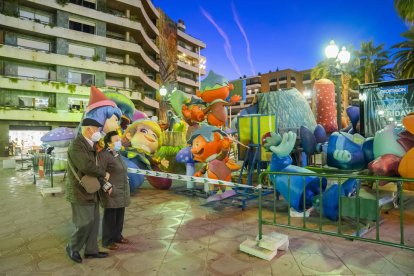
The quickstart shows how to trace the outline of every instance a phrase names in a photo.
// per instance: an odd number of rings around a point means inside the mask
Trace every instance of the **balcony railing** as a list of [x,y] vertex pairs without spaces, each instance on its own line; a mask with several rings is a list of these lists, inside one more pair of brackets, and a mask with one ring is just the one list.
[[[2,70],[0,70],[0,76],[3,77],[8,77],[6,78],[12,79],[11,82],[14,79],[23,79],[27,80],[44,81],[54,81],[57,79],[55,78],[44,78],[32,76],[28,76],[15,74],[4,74],[4,69]],[[50,75],[50,72],[49,73]]]

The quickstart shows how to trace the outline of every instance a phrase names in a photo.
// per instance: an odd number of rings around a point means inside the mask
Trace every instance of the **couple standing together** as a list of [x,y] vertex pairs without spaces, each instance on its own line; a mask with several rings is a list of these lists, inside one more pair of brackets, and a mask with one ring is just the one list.
[[[99,210],[99,202],[104,209],[102,225],[102,246],[112,250],[118,249],[117,243],[126,244],[130,242],[122,236],[125,208],[130,204],[130,193],[127,175],[127,168],[118,152],[121,147],[121,140],[116,131],[109,132],[104,136],[105,148],[98,153],[95,146],[101,138],[100,130],[103,126],[98,122],[88,117],[81,122],[81,134],[76,137],[70,145],[68,151],[68,161],[73,170],[68,170],[68,181],[66,187],[66,196],[72,207],[72,219],[76,228],[71,237],[66,249],[69,258],[78,263],[82,263],[81,250],[85,246],[84,258],[106,258],[109,253],[99,251],[98,238],[100,217]],[[105,185],[96,193],[88,193],[78,181],[85,175],[97,177],[102,185],[107,181],[114,186]]]

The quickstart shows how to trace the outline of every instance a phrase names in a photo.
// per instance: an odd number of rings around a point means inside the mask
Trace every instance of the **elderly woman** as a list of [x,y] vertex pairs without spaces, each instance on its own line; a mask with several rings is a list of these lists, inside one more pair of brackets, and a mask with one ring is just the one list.
[[100,202],[104,210],[102,225],[102,243],[103,247],[113,250],[118,249],[117,243],[125,244],[130,242],[122,236],[125,208],[130,204],[130,192],[127,174],[127,167],[118,152],[121,148],[121,139],[116,131],[112,131],[107,133],[104,139],[105,147],[98,155],[98,159],[100,166],[110,173],[109,181],[113,186],[111,195],[104,193],[100,193]]

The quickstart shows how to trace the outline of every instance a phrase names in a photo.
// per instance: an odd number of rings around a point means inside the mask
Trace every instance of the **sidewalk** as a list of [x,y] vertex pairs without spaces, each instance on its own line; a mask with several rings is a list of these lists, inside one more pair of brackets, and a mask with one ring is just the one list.
[[[119,250],[110,252],[110,257],[105,259],[87,259],[81,264],[75,264],[65,255],[65,246],[69,236],[73,230],[70,207],[63,195],[41,197],[40,186],[34,185],[31,170],[17,172],[12,169],[0,169],[0,275],[249,275],[296,275],[347,274],[414,275],[414,252],[394,248],[347,240],[279,228],[265,227],[264,232],[278,231],[289,235],[290,247],[288,251],[280,253],[270,262],[250,256],[238,251],[240,243],[257,235],[257,209],[253,204],[244,211],[236,207],[216,205],[212,207],[203,206],[205,199],[179,195],[171,191],[158,191],[146,185],[131,197],[131,205],[126,210],[124,236],[131,240],[132,244],[125,246],[121,245]],[[60,179],[56,176],[55,185],[62,185]],[[186,185],[178,182],[173,185]]]

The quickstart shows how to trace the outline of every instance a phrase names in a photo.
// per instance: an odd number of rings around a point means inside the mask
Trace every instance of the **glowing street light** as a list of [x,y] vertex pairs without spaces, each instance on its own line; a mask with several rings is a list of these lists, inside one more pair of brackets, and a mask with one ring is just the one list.
[[167,94],[167,90],[165,86],[163,85],[159,90],[160,95],[163,97],[165,97]]
[[338,86],[339,86],[340,78],[343,72],[343,66],[349,63],[351,57],[350,53],[346,49],[346,47],[342,47],[340,52],[338,47],[332,39],[329,44],[325,49],[325,54],[329,61],[329,68],[332,74],[337,78],[335,90],[336,90],[337,102],[337,120],[338,130],[342,129],[342,119],[341,121],[342,113],[342,100],[341,91]]

